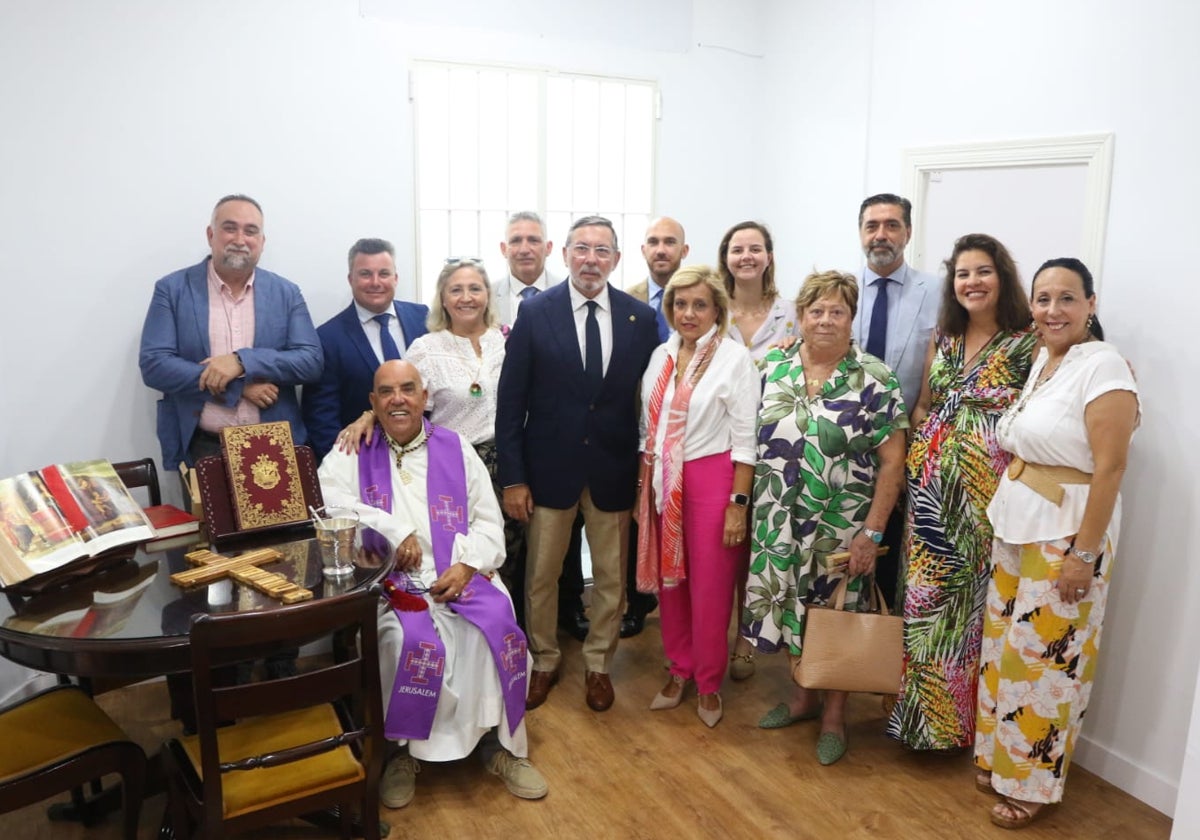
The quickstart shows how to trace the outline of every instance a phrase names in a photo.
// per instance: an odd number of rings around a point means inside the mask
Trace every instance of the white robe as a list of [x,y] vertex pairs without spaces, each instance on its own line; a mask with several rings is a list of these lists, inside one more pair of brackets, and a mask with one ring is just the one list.
[[[431,734],[426,740],[408,742],[410,754],[421,760],[450,761],[468,756],[488,730],[495,728],[501,745],[520,758],[529,755],[524,719],[511,736],[496,666],[485,638],[475,626],[426,594],[434,625],[446,649],[446,665]],[[324,459],[318,472],[326,505],[351,507],[358,511],[361,525],[378,531],[387,540],[391,553],[408,536],[415,532],[422,551],[422,562],[415,576],[428,588],[438,577],[433,558],[426,489],[428,447],[423,447],[404,456],[404,470],[413,480],[404,484],[390,452],[393,510],[389,513],[359,501],[358,456],[343,454],[334,449]],[[468,534],[455,537],[451,563],[462,562],[474,567],[481,576],[493,573],[505,560],[505,547],[502,515],[486,468],[470,444],[462,441],[469,509]],[[386,712],[403,643],[403,629],[390,606],[381,602],[379,626],[380,672]],[[491,582],[512,602],[498,575],[492,575]]]

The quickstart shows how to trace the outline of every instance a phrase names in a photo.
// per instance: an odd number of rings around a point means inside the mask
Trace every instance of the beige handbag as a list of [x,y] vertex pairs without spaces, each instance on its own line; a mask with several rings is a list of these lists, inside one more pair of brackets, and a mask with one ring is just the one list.
[[870,612],[844,611],[848,579],[843,577],[827,606],[811,606],[806,609],[801,660],[794,667],[793,678],[803,688],[887,694],[899,694],[903,665],[903,616],[889,614],[878,585],[872,581]]

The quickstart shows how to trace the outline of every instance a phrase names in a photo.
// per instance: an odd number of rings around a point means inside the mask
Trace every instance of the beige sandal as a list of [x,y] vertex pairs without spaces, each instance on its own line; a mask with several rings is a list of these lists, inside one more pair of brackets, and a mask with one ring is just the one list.
[[[1006,797],[995,805],[990,814],[990,819],[993,824],[1006,829],[1021,829],[1026,827],[1046,809],[1042,803],[1032,803]],[[1013,814],[1017,816],[1009,816]]]

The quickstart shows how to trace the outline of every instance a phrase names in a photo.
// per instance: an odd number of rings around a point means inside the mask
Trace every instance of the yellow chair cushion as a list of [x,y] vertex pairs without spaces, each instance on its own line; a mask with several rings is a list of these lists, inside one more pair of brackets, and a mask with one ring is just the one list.
[[0,782],[28,774],[95,745],[116,741],[128,741],[128,737],[89,697],[76,689],[63,689],[36,696],[0,714]]
[[[228,772],[222,775],[223,815],[228,818],[255,811],[319,791],[337,787],[364,778],[366,772],[347,745],[330,751],[274,767]],[[333,707],[328,704],[285,713],[246,719],[217,731],[220,762],[230,762],[257,755],[263,755],[337,735],[344,731]],[[201,770],[199,741],[195,735],[179,739],[199,776]]]

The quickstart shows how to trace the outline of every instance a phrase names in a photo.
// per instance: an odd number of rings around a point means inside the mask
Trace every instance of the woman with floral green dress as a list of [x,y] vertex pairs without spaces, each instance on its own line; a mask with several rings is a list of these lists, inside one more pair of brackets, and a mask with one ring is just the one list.
[[[906,410],[895,374],[880,360],[851,343],[851,327],[858,300],[857,280],[851,275],[827,272],[808,276],[795,302],[803,340],[789,348],[772,350],[764,359],[765,384],[759,419],[759,459],[755,473],[750,576],[743,615],[746,637],[761,653],[787,649],[794,670],[802,654],[805,611],[809,605],[824,605],[842,579],[850,575],[846,609],[862,609],[869,599],[860,596],[874,571],[877,544],[903,486]],[[800,720],[821,718],[817,755],[822,765],[836,762],[846,752],[845,692],[826,692],[823,705],[819,693],[798,687],[790,698],[769,711],[758,724],[764,728],[778,728]]]

